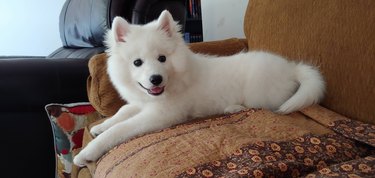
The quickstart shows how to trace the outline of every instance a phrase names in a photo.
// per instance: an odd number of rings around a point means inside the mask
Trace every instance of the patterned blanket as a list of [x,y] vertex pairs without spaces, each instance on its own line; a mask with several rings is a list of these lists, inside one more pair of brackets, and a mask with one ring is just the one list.
[[[341,177],[373,177],[375,173],[375,126],[351,120],[324,108],[319,106],[315,106],[287,115],[278,115],[266,110],[258,109],[250,109],[238,113],[216,117],[184,124],[135,138],[114,148],[101,158],[97,163],[93,163],[87,167],[77,171],[82,173],[89,170],[91,174],[80,174],[80,177],[137,177],[326,177],[330,176]],[[85,136],[85,144],[94,138],[86,131]]]

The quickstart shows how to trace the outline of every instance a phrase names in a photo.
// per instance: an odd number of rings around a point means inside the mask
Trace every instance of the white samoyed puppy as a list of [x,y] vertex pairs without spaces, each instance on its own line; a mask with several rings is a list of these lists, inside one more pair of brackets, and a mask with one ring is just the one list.
[[190,119],[216,114],[233,113],[246,108],[265,108],[282,114],[286,114],[316,103],[320,101],[324,94],[325,84],[321,75],[316,68],[302,63],[289,62],[285,59],[277,55],[260,51],[239,53],[235,55],[222,57],[205,55],[193,53],[184,42],[179,27],[168,11],[163,11],[157,20],[144,25],[132,25],[119,16],[115,18],[112,25],[112,29],[108,31],[106,38],[107,52],[109,56],[107,69],[112,83],[127,104],[121,107],[116,114],[102,123],[92,128],[90,132],[97,137],[88,144],[74,159],[75,165],[82,166],[91,161],[95,161],[105,153],[115,146],[135,136],[166,128],[186,121]]

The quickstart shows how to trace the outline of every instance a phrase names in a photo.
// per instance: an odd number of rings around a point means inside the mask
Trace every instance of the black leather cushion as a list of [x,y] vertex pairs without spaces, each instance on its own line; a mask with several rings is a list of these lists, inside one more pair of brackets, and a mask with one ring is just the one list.
[[84,58],[88,59],[97,54],[102,53],[105,51],[105,47],[103,46],[101,47],[83,48],[71,48],[63,47],[59,48],[50,54],[47,58]]
[[[63,44],[63,48],[58,49],[48,56],[48,58],[90,58],[92,55],[104,52],[103,47],[104,34],[108,28],[110,28],[112,21],[115,16],[121,16],[128,20],[129,22],[137,24],[144,24],[157,18],[164,9],[169,10],[173,16],[175,20],[179,21],[183,31],[185,24],[185,14],[186,16],[185,0],[93,0],[89,1],[85,0],[66,0],[64,5],[60,14],[60,36]],[[84,48],[94,48],[99,47],[98,49],[81,49]]]
[[124,18],[129,22],[131,22],[132,10],[136,1],[137,0],[111,0],[109,7],[111,9],[109,12],[109,16],[108,20],[107,27],[111,27],[112,21],[116,16],[120,16]]
[[84,0],[66,0],[66,1],[60,14],[60,36],[64,47],[93,47],[102,46],[103,37],[104,31],[107,27],[107,7],[109,0],[94,0],[90,1]]
[[99,47],[103,46],[104,33],[110,26],[112,20],[114,16],[122,16],[129,19],[128,15],[130,10],[131,4],[131,0],[66,0],[66,1],[60,14],[60,36],[64,47],[76,48],[89,47]]
[[169,10],[172,15],[175,21],[178,21],[182,28],[181,30],[184,31],[184,28],[186,19],[186,15],[185,0],[137,0],[134,5],[134,7],[132,13],[132,21],[130,21],[134,24],[143,24],[151,21],[157,19],[160,14],[163,10]]
[[1,92],[0,112],[29,112],[40,111],[44,112],[44,106],[49,103],[54,102],[66,103],[88,101],[86,89],[86,80],[89,74],[87,65],[88,63],[88,59],[57,59],[35,58],[27,58],[23,59],[0,59],[0,94]]

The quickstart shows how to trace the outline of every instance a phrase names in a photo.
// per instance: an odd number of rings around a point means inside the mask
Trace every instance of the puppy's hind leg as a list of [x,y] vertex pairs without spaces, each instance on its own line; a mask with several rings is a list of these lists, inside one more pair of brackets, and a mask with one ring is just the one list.
[[97,136],[114,125],[127,119],[131,117],[140,112],[140,108],[134,105],[128,104],[126,104],[119,109],[116,114],[106,120],[102,123],[95,126],[91,128],[90,132],[93,136]]
[[238,112],[247,108],[241,105],[229,105],[231,106],[227,106],[224,110],[225,115],[226,114],[230,114]]

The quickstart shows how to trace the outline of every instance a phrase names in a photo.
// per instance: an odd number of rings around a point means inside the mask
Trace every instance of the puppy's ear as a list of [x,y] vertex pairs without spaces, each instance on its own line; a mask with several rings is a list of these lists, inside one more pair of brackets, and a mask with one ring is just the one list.
[[174,21],[172,16],[168,10],[164,10],[161,14],[158,19],[159,29],[160,29],[166,32],[170,38],[175,32],[175,29],[176,25]]
[[129,31],[129,24],[126,20],[121,17],[117,17],[119,16],[115,17],[112,23],[112,31],[116,42],[126,42],[125,37],[126,35]]

